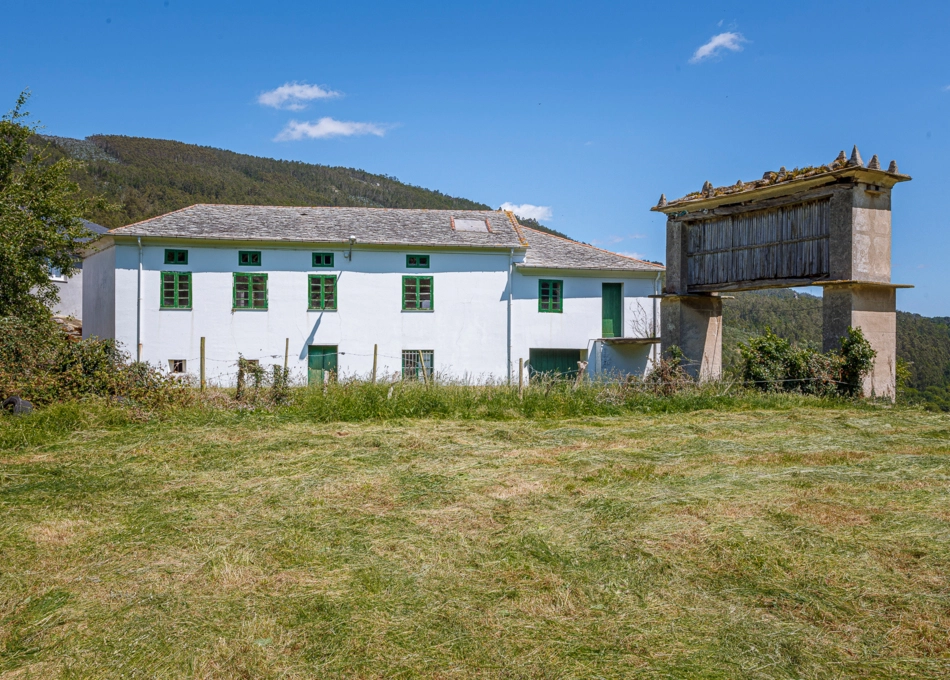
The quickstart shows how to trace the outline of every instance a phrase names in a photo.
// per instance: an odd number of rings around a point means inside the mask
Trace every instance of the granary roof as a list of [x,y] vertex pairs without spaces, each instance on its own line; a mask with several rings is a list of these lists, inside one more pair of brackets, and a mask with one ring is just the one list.
[[641,271],[664,272],[664,266],[604,250],[568,239],[519,225],[528,246],[524,262],[518,265],[519,269],[531,268],[542,269],[557,269],[625,271]]
[[[287,207],[198,204],[110,231],[113,236],[184,238],[204,240],[272,241],[346,243],[353,237],[361,244],[491,248],[523,248],[524,244],[517,228],[514,216],[504,211],[393,209],[350,207]],[[464,220],[457,230],[454,220]],[[472,230],[485,222],[484,230]]]
[[761,179],[748,182],[739,181],[733,186],[714,187],[707,180],[701,190],[667,202],[665,195],[661,195],[659,202],[651,210],[669,214],[695,210],[705,206],[744,202],[760,195],[772,195],[789,194],[817,185],[833,182],[839,177],[862,176],[867,180],[890,186],[898,182],[911,180],[910,176],[899,173],[896,161],[891,160],[887,170],[882,170],[877,154],[865,165],[860,153],[855,145],[849,159],[842,150],[834,161],[828,164],[794,169],[789,171],[783,166],[777,171],[766,171]]

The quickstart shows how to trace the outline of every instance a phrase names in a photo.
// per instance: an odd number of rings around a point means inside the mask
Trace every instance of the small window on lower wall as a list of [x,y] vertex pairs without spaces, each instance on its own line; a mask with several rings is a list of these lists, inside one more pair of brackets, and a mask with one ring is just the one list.
[[191,272],[161,272],[161,293],[160,308],[165,309],[191,309]]
[[169,362],[169,369],[171,373],[180,374],[184,374],[186,371],[186,359],[170,359]]
[[336,284],[336,276],[331,276],[309,275],[309,310],[337,310]]
[[433,377],[434,363],[434,350],[402,350],[402,374],[404,380],[419,380],[428,382]]
[[563,313],[563,280],[545,280],[543,279],[539,281],[539,311],[547,313]]
[[268,306],[267,281],[267,274],[243,274],[235,273],[233,287],[233,306],[234,310],[241,309],[266,310]]

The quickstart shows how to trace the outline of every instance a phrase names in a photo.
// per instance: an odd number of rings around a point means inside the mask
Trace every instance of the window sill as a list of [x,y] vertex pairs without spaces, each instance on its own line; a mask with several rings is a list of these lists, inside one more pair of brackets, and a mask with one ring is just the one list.
[[409,313],[433,313],[435,309],[403,309],[402,312]]
[[269,310],[266,308],[232,308],[232,312],[243,312],[247,311],[252,312],[265,312]]
[[160,311],[191,311],[194,309],[191,307],[172,307],[160,306]]
[[338,312],[337,308],[308,308],[307,311],[310,312]]

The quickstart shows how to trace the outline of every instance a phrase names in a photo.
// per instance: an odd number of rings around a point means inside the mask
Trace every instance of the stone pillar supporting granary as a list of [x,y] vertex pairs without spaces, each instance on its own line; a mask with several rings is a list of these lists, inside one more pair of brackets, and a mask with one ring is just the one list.
[[706,182],[701,191],[668,202],[664,195],[652,210],[667,214],[667,276],[662,298],[662,347],[665,353],[676,345],[684,354],[688,371],[699,380],[717,379],[721,374],[722,294],[734,291],[815,285],[823,287],[823,350],[836,349],[849,327],[860,328],[877,353],[874,368],[863,384],[866,396],[895,398],[896,332],[896,288],[907,287],[891,283],[891,189],[898,183],[912,178],[899,172],[894,161],[883,171],[876,155],[865,165],[856,146],[849,159],[843,151],[828,165],[766,172],[760,180],[717,188]]

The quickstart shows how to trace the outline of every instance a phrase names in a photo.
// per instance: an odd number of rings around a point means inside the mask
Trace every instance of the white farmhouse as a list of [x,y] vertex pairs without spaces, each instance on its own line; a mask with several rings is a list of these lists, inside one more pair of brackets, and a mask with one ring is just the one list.
[[297,379],[321,380],[329,370],[344,375],[370,376],[376,360],[377,375],[416,377],[425,373],[478,382],[516,378],[520,359],[534,371],[576,372],[578,361],[589,361],[589,374],[645,374],[656,357],[659,323],[655,296],[662,288],[663,267],[524,227],[509,213],[498,211],[449,211],[355,208],[197,205],[111,231],[95,242],[84,262],[83,335],[114,339],[144,361],[197,376],[203,337],[207,378],[210,383],[233,384],[238,355],[265,364],[281,364],[289,347],[289,366]]

